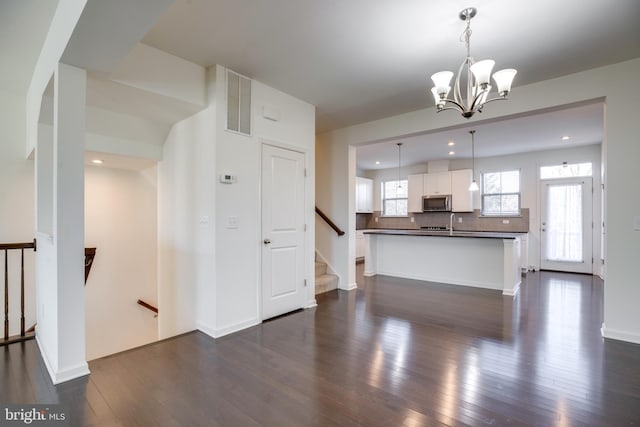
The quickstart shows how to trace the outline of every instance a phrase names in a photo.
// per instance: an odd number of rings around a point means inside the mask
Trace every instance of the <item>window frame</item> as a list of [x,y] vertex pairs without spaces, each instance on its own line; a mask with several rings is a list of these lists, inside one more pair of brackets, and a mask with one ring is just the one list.
[[[401,180],[396,179],[382,180],[381,183],[380,193],[381,207],[381,217],[393,217],[406,218],[409,216],[408,207],[408,178],[400,179]],[[407,190],[407,197],[401,197],[385,198],[385,184],[389,182],[400,182],[400,185],[404,185]],[[403,215],[393,215],[385,213],[385,201],[396,201],[401,200],[405,200],[407,205],[407,214]]]
[[[522,178],[521,169],[516,169],[503,170],[487,172],[481,172],[480,175],[481,180],[480,193],[481,205],[480,216],[487,217],[522,217],[522,197],[521,184]],[[488,193],[484,193],[485,175],[509,173],[510,172],[518,172],[518,192],[510,192]],[[489,213],[485,212],[485,197],[489,196],[493,197],[498,196],[513,196],[513,195],[517,196],[518,203],[517,212],[509,212]]]

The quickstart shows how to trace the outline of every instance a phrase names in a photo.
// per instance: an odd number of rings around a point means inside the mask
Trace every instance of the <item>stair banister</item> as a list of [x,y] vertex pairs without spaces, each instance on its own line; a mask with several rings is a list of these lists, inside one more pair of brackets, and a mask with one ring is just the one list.
[[316,213],[336,232],[338,236],[342,236],[346,233],[338,227],[327,215],[316,206],[315,209]]

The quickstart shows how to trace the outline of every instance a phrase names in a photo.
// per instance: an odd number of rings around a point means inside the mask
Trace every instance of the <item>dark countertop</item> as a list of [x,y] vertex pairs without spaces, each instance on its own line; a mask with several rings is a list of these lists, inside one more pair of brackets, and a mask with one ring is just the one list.
[[396,235],[415,236],[446,237],[456,237],[479,238],[504,239],[514,239],[527,233],[503,232],[492,232],[470,231],[458,231],[454,230],[451,236],[448,231],[442,231],[406,229],[369,229],[364,231],[364,234]]

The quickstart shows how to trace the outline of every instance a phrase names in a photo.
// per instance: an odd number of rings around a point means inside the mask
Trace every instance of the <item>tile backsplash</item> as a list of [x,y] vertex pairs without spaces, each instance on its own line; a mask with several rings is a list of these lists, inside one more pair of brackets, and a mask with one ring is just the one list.
[[[411,214],[407,217],[382,217],[380,211],[376,211],[372,214],[356,214],[356,229],[374,228],[395,229],[419,229],[423,227],[431,226],[448,227],[450,219],[450,213],[446,212],[440,212],[418,213]],[[467,231],[523,232],[529,232],[529,208],[522,208],[520,216],[514,217],[494,217],[480,216],[479,209],[473,212],[455,213],[455,219],[454,230]],[[458,218],[462,218],[462,223],[458,222]],[[411,222],[411,218],[414,218],[414,222]]]

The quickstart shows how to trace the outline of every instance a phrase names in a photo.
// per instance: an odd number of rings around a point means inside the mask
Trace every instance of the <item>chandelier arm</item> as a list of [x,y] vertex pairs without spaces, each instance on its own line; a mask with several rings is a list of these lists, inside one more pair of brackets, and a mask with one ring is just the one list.
[[498,97],[490,99],[484,102],[483,105],[490,102],[503,100],[507,100],[509,99],[505,96],[503,97]]
[[488,91],[487,89],[482,89],[479,94],[474,97],[474,99],[469,108],[470,111],[474,111],[477,107],[478,110],[482,109],[482,107],[487,101],[484,102],[478,105],[478,100],[482,98]]
[[439,108],[437,111],[438,113],[442,111],[449,110],[454,110],[460,113],[462,113],[465,111],[461,109],[460,108],[456,106],[454,107],[447,107]]
[[[466,111],[464,105],[463,105],[455,100],[447,98],[441,100],[447,102],[454,104],[455,105],[460,112],[462,112]],[[442,108],[439,110],[450,109],[456,109],[456,108],[450,107],[445,107],[447,108]]]

